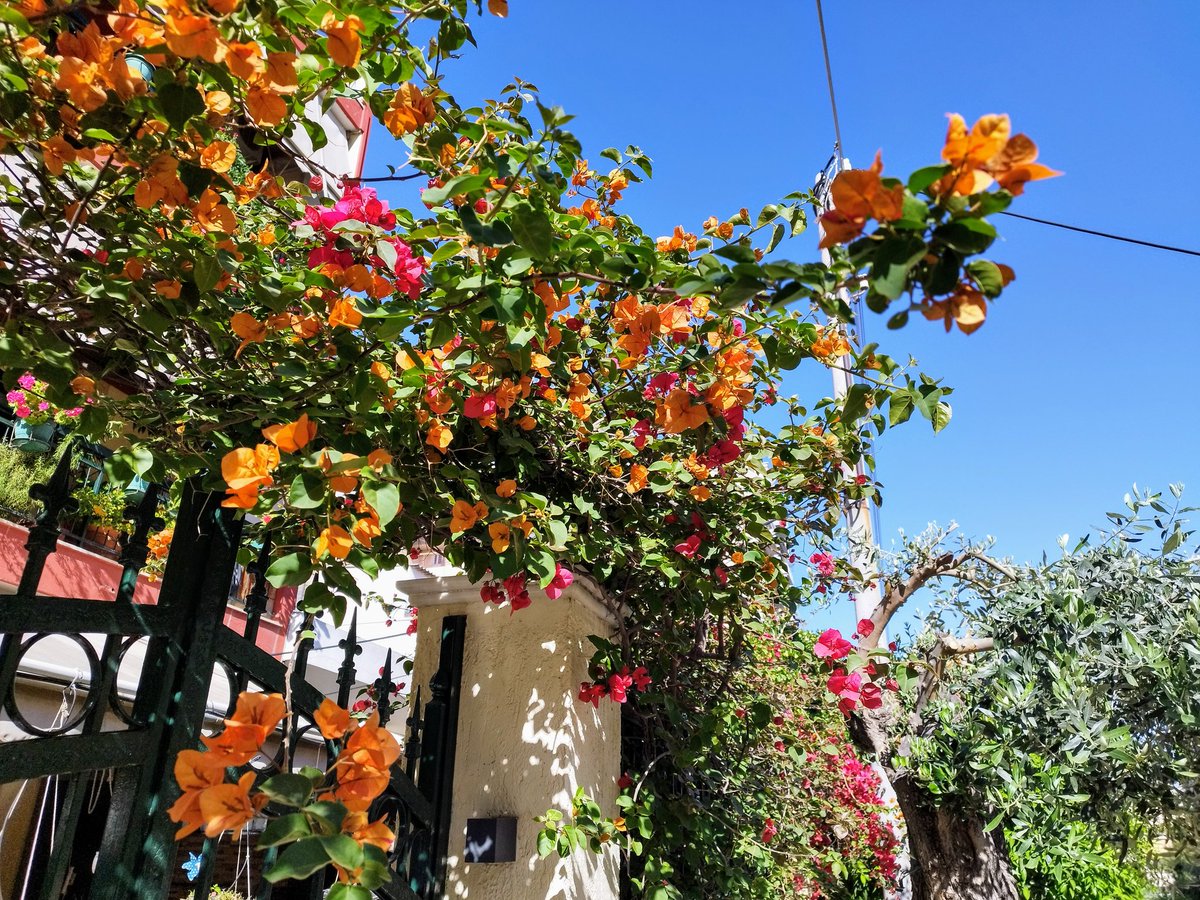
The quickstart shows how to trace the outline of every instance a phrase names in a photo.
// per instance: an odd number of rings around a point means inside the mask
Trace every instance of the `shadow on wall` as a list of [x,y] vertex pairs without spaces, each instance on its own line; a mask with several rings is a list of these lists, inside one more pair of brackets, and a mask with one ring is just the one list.
[[[541,860],[536,850],[538,825],[533,819],[552,807],[569,814],[576,787],[581,787],[607,811],[615,814],[616,778],[619,773],[619,707],[596,709],[575,699],[579,683],[585,679],[592,648],[585,635],[603,630],[591,616],[558,601],[558,606],[535,603],[530,620],[499,621],[510,617],[507,609],[489,607],[478,624],[468,624],[455,784],[455,830],[451,836],[448,896],[478,899],[509,898],[524,900],[605,900],[616,897],[616,854],[597,855],[584,848],[561,860],[555,855]],[[517,816],[517,851],[514,863],[467,863],[463,861],[466,817]]]

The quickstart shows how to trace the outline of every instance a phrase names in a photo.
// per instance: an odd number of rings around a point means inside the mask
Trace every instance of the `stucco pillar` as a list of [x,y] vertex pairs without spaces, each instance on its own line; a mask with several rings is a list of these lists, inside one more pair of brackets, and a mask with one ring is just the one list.
[[[412,606],[417,607],[419,628],[412,681],[427,696],[429,680],[437,667],[441,619],[448,614],[467,617],[445,898],[482,900],[618,900],[618,858],[612,847],[602,856],[583,848],[562,861],[555,855],[539,860],[536,848],[537,823],[532,820],[552,807],[569,814],[573,794],[579,785],[613,816],[620,772],[620,708],[606,701],[598,710],[575,699],[594,650],[588,635],[612,636],[615,625],[591,587],[579,578],[557,601],[537,589],[531,590],[533,605],[514,614],[508,608],[482,603],[478,588],[462,575],[418,580],[404,584]],[[467,819],[512,816],[517,818],[516,861],[507,863],[467,863],[464,857]]]

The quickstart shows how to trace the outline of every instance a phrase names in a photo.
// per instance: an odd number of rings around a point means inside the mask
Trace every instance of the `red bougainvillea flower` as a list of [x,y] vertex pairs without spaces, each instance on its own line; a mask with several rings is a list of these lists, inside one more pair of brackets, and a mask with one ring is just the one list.
[[687,559],[693,559],[700,546],[701,540],[700,535],[693,535],[685,541],[674,546],[675,551]]
[[627,700],[627,692],[633,685],[634,680],[627,667],[620,672],[615,672],[610,675],[607,681],[608,694],[614,702],[624,704]]
[[869,683],[862,686],[860,694],[860,701],[863,706],[868,709],[876,709],[882,707],[882,692],[879,686],[873,683]]
[[645,666],[637,666],[631,674],[634,684],[638,691],[645,691],[651,685],[652,681]]
[[828,629],[820,635],[814,647],[814,654],[821,659],[837,660],[847,657],[853,648],[853,644],[842,637],[838,629]]
[[578,699],[584,702],[589,703],[598,708],[600,699],[607,695],[607,690],[606,685],[583,682],[581,684]]
[[850,700],[857,704],[861,693],[862,685],[862,676],[858,673],[846,674],[843,670],[838,670],[827,680],[827,689],[844,700]]
[[870,619],[864,618],[859,621],[857,625],[856,634],[863,638],[869,637],[874,632],[874,625]]
[[546,595],[552,600],[558,599],[566,589],[573,583],[574,577],[572,572],[560,564],[556,564],[556,571],[554,577],[545,589]]
[[617,781],[618,790],[627,790],[633,786],[634,782],[628,773],[623,773]]
[[761,835],[762,843],[769,843],[778,833],[778,829],[772,817],[768,818],[764,824]]

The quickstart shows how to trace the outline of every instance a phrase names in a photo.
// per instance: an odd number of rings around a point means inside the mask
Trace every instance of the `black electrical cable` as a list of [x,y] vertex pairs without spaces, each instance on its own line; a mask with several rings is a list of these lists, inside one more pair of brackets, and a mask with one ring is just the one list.
[[1089,229],[1002,210],[1001,214],[1007,216],[1076,232],[1147,247],[1200,257],[1200,251],[1181,248]]

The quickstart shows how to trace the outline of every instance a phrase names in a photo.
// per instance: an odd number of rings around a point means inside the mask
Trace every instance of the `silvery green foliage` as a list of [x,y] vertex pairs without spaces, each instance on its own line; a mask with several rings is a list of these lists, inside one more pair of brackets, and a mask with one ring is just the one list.
[[992,827],[1004,824],[1014,859],[1055,846],[1066,862],[1076,850],[1074,822],[1093,824],[1097,834],[1119,844],[1161,838],[1166,849],[1183,857],[1196,855],[1200,840],[1200,567],[1178,509],[1179,489],[1172,508],[1156,493],[1126,495],[1126,512],[1108,514],[1116,529],[1095,542],[1085,538],[1060,560],[1021,569],[1017,580],[971,613],[972,631],[995,638],[997,651],[953,662],[926,713],[920,735],[912,741],[910,763],[931,792],[967,801],[990,819]]

